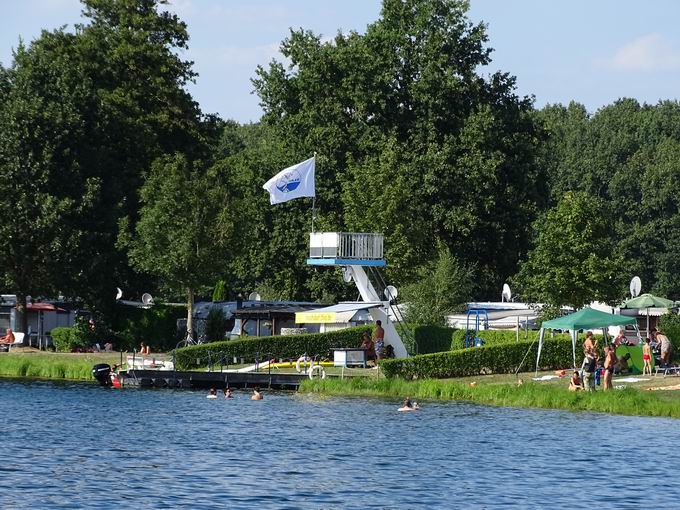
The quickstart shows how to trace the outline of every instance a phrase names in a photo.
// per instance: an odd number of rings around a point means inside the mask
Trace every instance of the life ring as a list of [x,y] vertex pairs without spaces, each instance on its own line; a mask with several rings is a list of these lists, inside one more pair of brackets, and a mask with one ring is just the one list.
[[314,374],[315,370],[319,370],[321,380],[326,378],[326,373],[324,368],[320,365],[313,365],[310,370],[308,375],[309,379],[314,379]]
[[311,358],[307,356],[304,355],[297,359],[295,367],[297,372],[300,373],[301,373],[302,370],[300,364],[301,366],[301,362],[307,362],[311,361]]

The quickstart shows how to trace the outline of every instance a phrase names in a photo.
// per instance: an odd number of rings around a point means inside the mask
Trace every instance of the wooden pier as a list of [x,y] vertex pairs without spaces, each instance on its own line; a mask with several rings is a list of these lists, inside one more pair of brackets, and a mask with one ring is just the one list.
[[168,371],[132,369],[120,374],[124,386],[134,386],[152,388],[168,388],[203,389],[215,387],[220,389],[228,387],[237,388],[252,388],[256,387],[291,390],[297,390],[301,380],[309,376],[302,374],[295,374],[272,372],[247,372],[243,373],[233,372]]

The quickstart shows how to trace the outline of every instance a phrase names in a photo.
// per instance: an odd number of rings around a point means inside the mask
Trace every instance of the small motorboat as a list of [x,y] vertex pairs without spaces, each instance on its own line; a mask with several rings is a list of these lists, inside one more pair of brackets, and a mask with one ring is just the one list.
[[109,364],[97,364],[93,366],[92,371],[93,377],[103,386],[108,387],[121,388],[121,384],[119,375],[113,370]]

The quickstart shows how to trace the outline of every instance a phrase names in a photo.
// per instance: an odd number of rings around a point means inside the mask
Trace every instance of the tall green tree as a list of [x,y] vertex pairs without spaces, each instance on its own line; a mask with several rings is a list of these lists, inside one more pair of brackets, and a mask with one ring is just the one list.
[[466,304],[472,297],[474,289],[473,276],[473,269],[463,264],[452,255],[448,249],[439,245],[437,259],[424,266],[419,272],[417,281],[403,288],[404,299],[407,304],[405,319],[408,323],[438,325],[445,325],[445,316],[464,310]]
[[94,215],[96,199],[101,189],[96,179],[88,178],[74,154],[86,156],[92,152],[87,140],[86,115],[92,100],[87,79],[79,72],[74,55],[74,37],[59,31],[44,34],[28,48],[20,44],[15,54],[12,66],[7,69],[0,68],[0,235],[3,240],[0,250],[0,281],[3,288],[17,295],[18,329],[25,332],[27,327],[25,310],[27,296],[39,297],[59,291],[59,275],[74,270],[72,254],[78,250],[83,231],[73,226],[74,219]]
[[611,222],[602,200],[580,192],[568,192],[544,217],[536,222],[535,246],[529,253],[526,261],[522,263],[517,279],[521,286],[522,298],[530,302],[542,302],[557,307],[567,305],[578,309],[595,300],[607,302],[615,301],[623,296],[625,287],[622,277],[623,259],[613,251]]
[[193,309],[194,297],[197,290],[212,283],[229,259],[230,250],[234,248],[235,232],[233,213],[238,207],[214,171],[200,160],[192,161],[180,154],[161,158],[153,164],[140,193],[140,215],[132,236],[126,221],[122,221],[120,243],[128,251],[131,264],[138,270],[155,275],[167,292],[183,293],[186,297],[187,307],[187,331],[189,335],[193,330]]
[[[418,268],[436,257],[437,244],[442,241],[460,261],[477,263],[483,292],[496,294],[501,281],[515,272],[517,262],[528,246],[529,226],[542,206],[545,180],[534,158],[541,133],[535,126],[530,98],[517,98],[513,76],[496,72],[486,79],[478,72],[491,62],[485,27],[467,19],[468,2],[460,0],[384,0],[380,18],[368,26],[365,33],[338,34],[331,42],[305,30],[293,31],[280,47],[289,64],[274,62],[266,69],[260,68],[254,83],[265,111],[263,119],[294,161],[318,151],[317,175],[317,204],[320,211],[319,228],[385,231],[389,274],[397,283],[413,279]],[[264,223],[274,230],[279,217]]]

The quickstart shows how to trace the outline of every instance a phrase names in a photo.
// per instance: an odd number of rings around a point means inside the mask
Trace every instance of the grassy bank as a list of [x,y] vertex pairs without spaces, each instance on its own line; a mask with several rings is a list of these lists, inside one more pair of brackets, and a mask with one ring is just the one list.
[[408,396],[417,399],[459,400],[491,405],[529,408],[529,407],[575,411],[592,411],[616,414],[680,418],[680,399],[668,392],[642,391],[630,388],[606,392],[600,391],[593,393],[569,392],[566,388],[553,385],[545,385],[529,382],[519,386],[515,384],[481,384],[473,386],[466,382],[450,380],[430,380],[408,381],[397,379],[381,379],[353,378],[304,381],[299,392],[345,396],[392,397],[401,399]]
[[116,363],[120,355],[116,353],[96,354],[75,354],[57,353],[27,352],[17,353],[12,352],[8,353],[0,353],[0,377],[18,377],[41,378],[75,380],[93,380],[91,372],[93,365],[99,363]]

